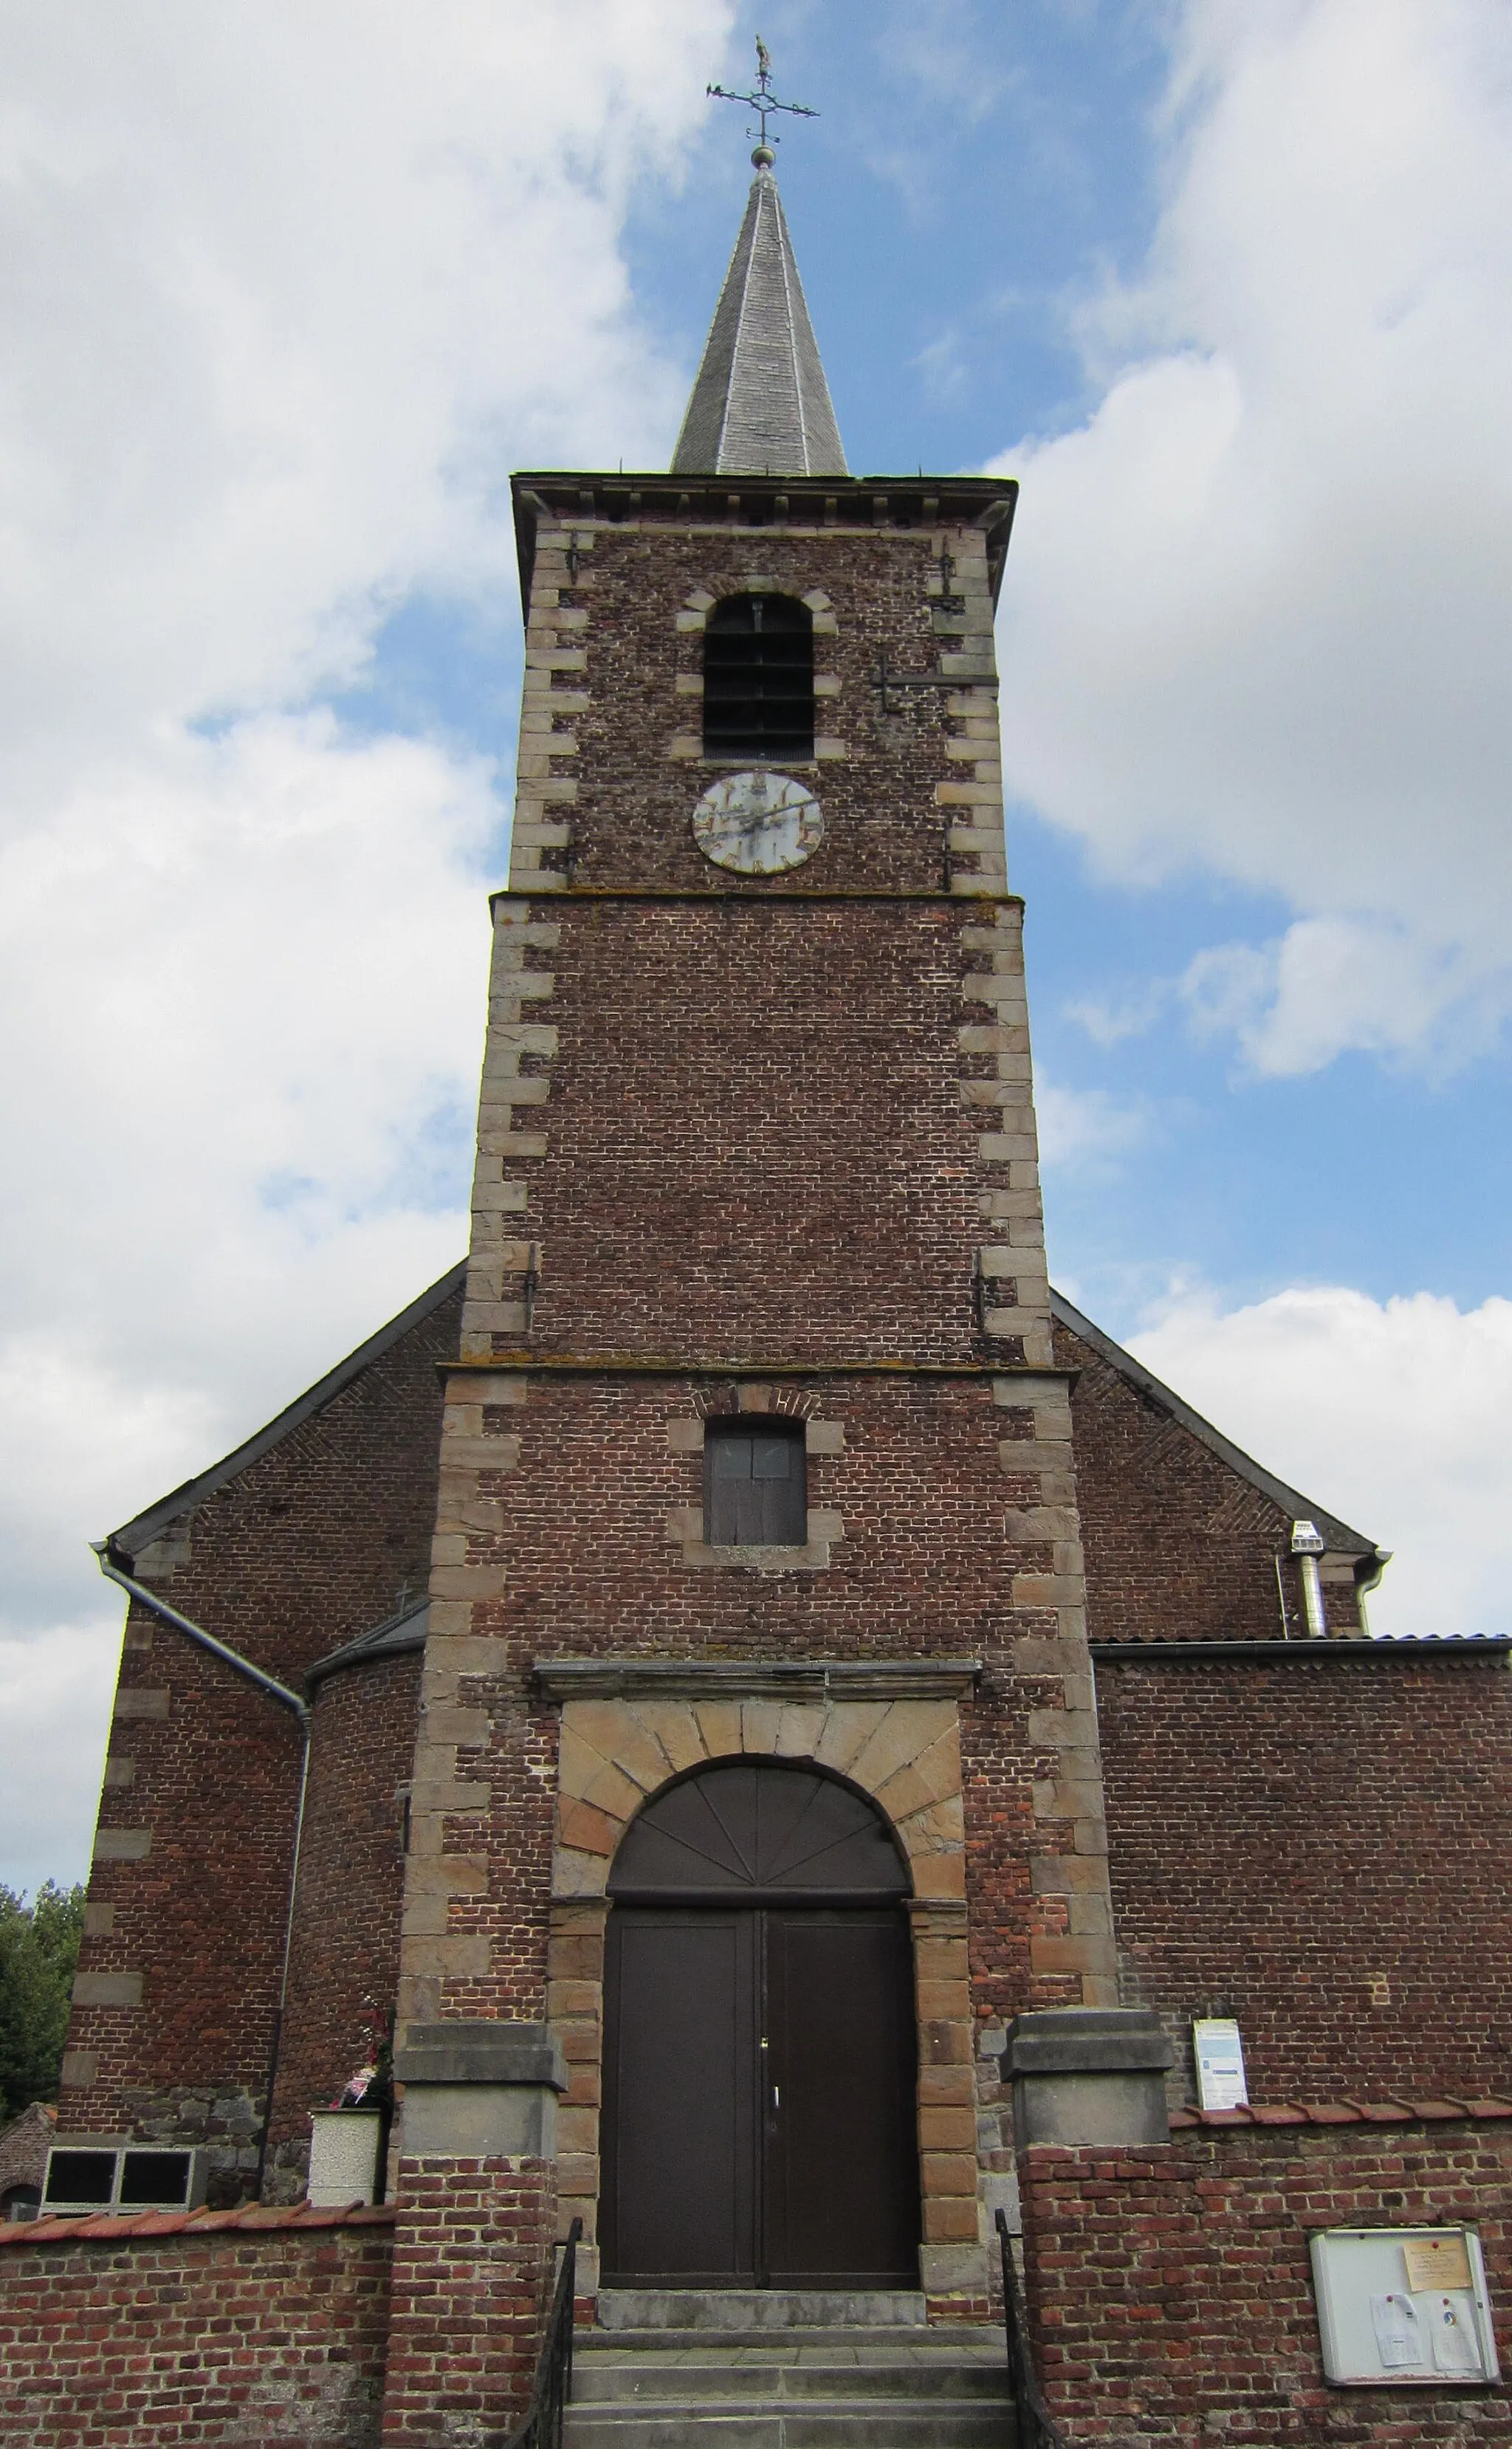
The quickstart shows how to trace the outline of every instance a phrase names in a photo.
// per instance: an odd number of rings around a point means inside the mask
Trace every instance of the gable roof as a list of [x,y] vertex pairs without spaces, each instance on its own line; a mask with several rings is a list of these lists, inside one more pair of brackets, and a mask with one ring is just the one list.
[[1147,1401],[1164,1411],[1234,1472],[1272,1500],[1291,1519],[1314,1520],[1329,1550],[1369,1557],[1384,1564],[1386,1557],[1374,1543],[1254,1461],[1052,1287],[1051,1303],[1053,1319],[1089,1346]]
[[113,1556],[133,1557],[148,1547],[172,1524],[261,1458],[304,1422],[334,1401],[365,1369],[390,1350],[411,1327],[422,1321],[461,1287],[467,1268],[463,1260],[253,1436],[206,1471],[185,1482],[109,1535],[106,1545]]
[[[134,1557],[175,1523],[261,1458],[334,1400],[370,1365],[461,1288],[467,1268],[463,1260],[254,1435],[207,1470],[185,1482],[110,1534],[107,1545],[113,1555]],[[1373,1542],[1254,1461],[1056,1291],[1051,1290],[1053,1319],[1095,1352],[1123,1380],[1195,1437],[1231,1469],[1277,1504],[1291,1518],[1314,1519],[1331,1551],[1385,1560]],[[321,1673],[359,1650],[371,1654],[414,1647],[423,1639],[423,1602],[417,1602],[319,1663],[315,1672]]]

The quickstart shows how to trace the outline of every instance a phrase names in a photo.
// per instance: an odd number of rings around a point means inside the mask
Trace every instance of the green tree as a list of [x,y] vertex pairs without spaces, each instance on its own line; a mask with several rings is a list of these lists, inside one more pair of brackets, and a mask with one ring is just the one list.
[[26,1899],[0,1885],[0,2123],[17,2115],[34,2101],[51,2102],[57,2096],[72,1985],[82,1934],[85,1888],[64,1888],[48,1881],[29,1907]]

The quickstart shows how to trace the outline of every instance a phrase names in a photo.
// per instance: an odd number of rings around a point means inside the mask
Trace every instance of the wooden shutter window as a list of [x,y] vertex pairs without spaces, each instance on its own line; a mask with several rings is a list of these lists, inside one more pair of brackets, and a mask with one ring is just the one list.
[[807,1537],[806,1463],[803,1425],[708,1421],[706,1431],[705,1537],[708,1545],[803,1547]]

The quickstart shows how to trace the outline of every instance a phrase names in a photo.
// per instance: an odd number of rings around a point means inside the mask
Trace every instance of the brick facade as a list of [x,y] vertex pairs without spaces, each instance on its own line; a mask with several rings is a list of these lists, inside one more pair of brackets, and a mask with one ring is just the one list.
[[[992,698],[992,550],[1012,503],[977,485],[955,504],[891,501],[835,484],[713,502],[640,479],[624,517],[581,514],[580,492],[541,477],[516,488],[533,525],[521,781],[510,894],[498,897],[461,1361],[449,1375],[401,1958],[399,2024],[546,2018],[552,1938],[580,1951],[598,1936],[579,1925],[613,1822],[557,1770],[558,1718],[534,1671],[544,1658],[681,1661],[690,1754],[664,1748],[664,1775],[708,1752],[699,1662],[759,1679],[780,1662],[979,1660],[950,1717],[961,1789],[917,1803],[940,1823],[913,1858],[916,1901],[957,1915],[920,1998],[921,2134],[973,2111],[971,2030],[1033,1998],[1112,2004],[1115,1988],[1065,1377],[1055,1365],[1040,1219],[1018,904],[1006,895]],[[688,829],[693,801],[714,775],[697,730],[703,620],[721,593],[776,588],[802,598],[815,618],[823,846],[796,875],[748,878],[709,865]],[[702,1423],[713,1410],[781,1411],[814,1423],[805,1543],[781,1552],[712,1548],[703,1520]],[[992,2065],[979,2152],[925,2151],[923,2286],[942,2318],[986,2306],[985,2191],[1004,2145]],[[583,2144],[601,2078],[591,2020],[576,2019],[569,2131]],[[941,684],[884,706],[871,678],[882,653]],[[595,2169],[576,2149],[570,2200],[586,2217],[591,2288]],[[793,1713],[787,1756],[819,1759],[824,1710]]]
[[[302,1744],[294,1717],[138,1603],[128,1612],[64,2074],[61,2117],[67,2131],[154,2135],[213,2147],[213,2199],[235,2202],[250,2189],[258,2163],[288,1906]],[[333,1394],[177,1513],[172,1498],[144,1522],[140,1548],[126,1546],[141,1577],[188,1617],[284,1683],[299,1687],[314,1662],[388,1614],[402,1592],[422,1588],[435,1500],[439,1395],[435,1363],[456,1347],[458,1302],[455,1291],[435,1302]],[[324,1808],[324,1741],[314,1743],[315,1854],[303,1857],[313,1892],[350,1880],[359,1927],[395,1883],[393,1798],[377,1818]],[[355,2033],[330,2036],[336,2069],[320,2071],[319,2099],[350,2066]],[[403,1717],[389,1729],[396,1763],[409,1746]],[[319,1861],[325,1827],[336,1852],[328,1874]]]
[[287,1999],[279,2056],[265,2190],[270,2199],[297,2200],[303,2194],[310,2133],[308,2111],[333,2103],[347,2076],[371,2058],[376,2036],[388,2034],[396,1989],[404,1862],[404,1832],[419,1681],[419,1654],[411,1652],[354,1664],[320,1680],[316,1692],[309,1784],[293,1922]]
[[391,2215],[305,2214],[298,2225],[259,2228],[208,2221],[114,2221],[0,2232],[0,2431],[10,2449],[171,2449],[171,2444],[315,2444],[315,2449],[374,2449],[378,2434],[393,2243]]
[[[1011,2191],[1016,2155],[998,2058],[1016,2013],[1149,1999],[1179,2037],[1198,2008],[1240,2014],[1257,2084],[1398,2089],[1491,2088],[1500,2073],[1505,1919],[1495,1892],[1504,1682],[1480,1661],[1212,1661],[1201,1647],[1301,1629],[1292,1521],[1319,1519],[1331,1632],[1356,1635],[1376,1551],[1236,1452],[1050,1291],[1043,1249],[1019,904],[1005,889],[990,616],[1012,503],[999,491],[744,480],[738,492],[535,476],[515,488],[530,611],[511,890],[498,896],[466,1285],[444,1286],[250,1449],[118,1538],[139,1573],[189,1616],[298,1688],[319,1666],[266,2192],[299,2187],[309,2108],[328,2100],[396,2001],[402,2046],[463,2067],[411,2078],[395,2138],[397,2202],[384,2440],[402,2449],[496,2429],[525,2399],[556,2236],[582,2217],[584,2305],[594,2294],[607,1871],[640,1802],[697,1762],[758,1754],[847,1775],[888,1814],[912,1880],[923,2236],[920,2279],[932,2320],[979,2319],[991,2302],[990,2209]],[[68,2128],[214,2139],[222,2196],[253,2182],[279,1996],[300,1760],[296,1722],[143,1608],[131,1610],[64,2099]],[[690,810],[712,778],[698,727],[702,627],[722,592],[794,593],[814,616],[822,848],[796,873],[765,877],[714,869],[692,843]],[[1149,2284],[1141,2185],[1201,2190],[1205,2133],[1146,2162],[1036,2163],[1029,2241],[1046,2349],[1065,2348],[1079,2302],[1091,2361],[1056,2366],[1067,2403],[1107,2432],[1131,2386],[1113,2330]],[[715,1546],[703,1512],[706,1423],[731,1412],[802,1421],[808,1480],[804,1540],[780,1549]],[[1195,2404],[1248,2409],[1260,2387],[1215,2314]],[[1430,2131],[1413,2182],[1473,2189],[1485,2174]],[[354,1642],[428,1591],[425,1654]],[[1267,2170],[1237,2160],[1223,2213],[1246,2251]],[[1152,2423],[1186,2421],[1171,2348],[1149,2388]],[[1180,1668],[1106,1654],[1127,1644],[1187,1647]],[[1386,2172],[1357,2155],[1347,2183],[1367,2209]],[[882,696],[882,661],[921,687]]]
[[1472,2122],[1442,2107],[1431,2124],[1398,2111],[1396,2123],[1189,2128],[1163,2148],[1115,2150],[1029,2150],[1020,2169],[1030,2293],[1045,2394],[1078,2443],[1231,2443],[1443,2444],[1443,2449],[1512,2440],[1512,2413],[1503,2385],[1422,2389],[1338,2387],[1324,2382],[1308,2245],[1311,2230],[1341,2226],[1477,2225],[1481,2236],[1502,2366],[1512,2352],[1512,2237],[1507,2221],[1512,2124]]

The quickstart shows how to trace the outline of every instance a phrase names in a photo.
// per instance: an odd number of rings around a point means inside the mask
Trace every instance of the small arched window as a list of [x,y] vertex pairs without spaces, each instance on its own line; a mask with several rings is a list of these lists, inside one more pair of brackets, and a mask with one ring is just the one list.
[[704,752],[706,756],[776,762],[812,759],[814,740],[813,627],[809,607],[789,596],[749,592],[723,599],[708,615],[704,653]]
[[735,1418],[706,1423],[706,1542],[711,1546],[804,1546],[807,1538],[805,1435],[802,1422]]

